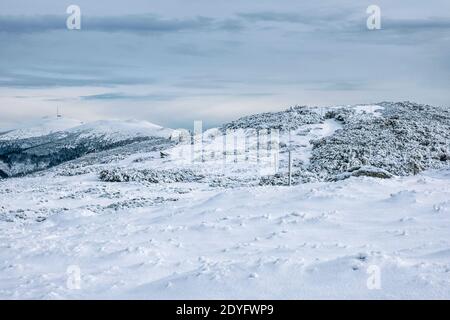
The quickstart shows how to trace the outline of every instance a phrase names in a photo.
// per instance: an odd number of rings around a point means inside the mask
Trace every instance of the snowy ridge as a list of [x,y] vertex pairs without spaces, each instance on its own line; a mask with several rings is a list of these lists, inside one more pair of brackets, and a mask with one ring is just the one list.
[[118,120],[101,120],[74,127],[66,131],[69,133],[81,133],[80,138],[91,137],[106,137],[117,141],[132,138],[148,136],[157,137],[169,138],[172,132],[172,129],[165,128],[147,121],[129,120],[124,121]]
[[44,136],[56,133],[60,133],[64,132],[68,134],[73,133],[82,133],[86,135],[90,134],[94,136],[107,136],[114,137],[118,140],[128,137],[147,136],[170,137],[172,130],[167,128],[162,127],[147,121],[129,120],[102,120],[85,123],[78,120],[60,117],[62,118],[44,118],[30,123],[24,124],[19,128],[8,131],[0,136],[0,141],[25,139]]

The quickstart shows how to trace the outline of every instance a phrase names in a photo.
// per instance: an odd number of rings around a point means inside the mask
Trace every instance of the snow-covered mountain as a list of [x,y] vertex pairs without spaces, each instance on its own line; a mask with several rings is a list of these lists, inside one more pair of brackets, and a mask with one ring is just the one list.
[[144,121],[131,120],[127,121],[112,120],[108,121],[99,121],[83,124],[79,121],[68,119],[61,118],[52,120],[46,119],[31,126],[17,129],[0,136],[0,176],[17,176],[49,168],[94,152],[104,151],[137,142],[153,140],[164,140],[169,138],[172,130]]
[[0,135],[0,142],[15,140],[23,140],[31,138],[36,138],[58,133],[82,133],[91,136],[96,136],[100,137],[109,136],[111,140],[123,140],[121,139],[143,136],[170,137],[172,130],[160,126],[147,121],[132,120],[102,120],[85,123],[79,120],[61,117],[55,118],[46,117],[41,119],[22,124],[14,129],[9,130]]
[[[0,211],[0,298],[155,298],[256,298],[397,298],[450,298],[450,111],[444,108],[404,102],[322,108],[294,107],[284,111],[250,115],[203,133],[201,148],[191,143],[201,137],[175,140],[175,131],[140,121],[106,121],[57,127],[41,125],[25,128],[0,141]],[[79,289],[68,286],[68,270],[79,270]],[[234,143],[231,151],[226,148],[230,132],[237,132],[246,144]],[[275,155],[278,163],[276,172],[260,171]],[[289,151],[292,158],[292,186],[287,187]],[[268,149],[260,149],[262,139],[276,133],[280,135],[266,143]],[[379,275],[380,284],[369,282]]]

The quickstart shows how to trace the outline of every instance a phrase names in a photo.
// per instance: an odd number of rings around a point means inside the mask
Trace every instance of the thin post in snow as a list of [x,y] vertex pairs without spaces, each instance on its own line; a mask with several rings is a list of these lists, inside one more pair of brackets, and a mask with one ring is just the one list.
[[288,186],[291,186],[292,182],[292,143],[291,130],[289,130],[289,134],[288,149]]
[[289,148],[289,152],[288,169],[288,186],[291,186],[292,182],[292,153],[290,149]]

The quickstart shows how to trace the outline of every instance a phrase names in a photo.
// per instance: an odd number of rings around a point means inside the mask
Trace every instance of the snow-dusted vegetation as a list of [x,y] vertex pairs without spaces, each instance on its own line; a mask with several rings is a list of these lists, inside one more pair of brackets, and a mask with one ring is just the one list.
[[[37,123],[0,136],[0,298],[379,298],[450,298],[450,113],[448,109],[404,102],[357,106],[320,108],[294,107],[284,111],[247,116],[206,132],[200,149],[186,141],[174,141],[171,130],[148,123],[105,121],[81,125],[75,121]],[[234,144],[232,151],[225,148],[229,130],[239,130],[246,144]],[[67,286],[69,268],[74,266],[80,271],[79,287]],[[375,289],[368,284],[372,269],[379,272],[381,283]],[[288,183],[289,151],[292,159],[291,187]],[[275,139],[261,141],[261,129]],[[276,171],[270,170],[275,158]]]
[[296,130],[301,126],[307,124],[313,124],[321,122],[322,119],[317,110],[312,110],[305,106],[295,106],[284,111],[276,112],[270,112],[247,116],[223,125],[222,130],[237,129],[253,129],[257,130],[264,129],[278,129],[285,132],[291,130]]
[[330,112],[325,115],[343,122],[343,129],[334,135],[313,142],[314,146],[310,169],[316,172],[326,171],[326,174],[331,175],[353,170],[362,166],[370,166],[388,171],[392,174],[402,176],[416,174],[427,169],[436,169],[447,167],[450,156],[450,110],[406,102],[393,104],[389,103],[379,104],[383,108],[378,111],[382,116],[375,116],[370,113],[357,114],[352,110],[339,110]]

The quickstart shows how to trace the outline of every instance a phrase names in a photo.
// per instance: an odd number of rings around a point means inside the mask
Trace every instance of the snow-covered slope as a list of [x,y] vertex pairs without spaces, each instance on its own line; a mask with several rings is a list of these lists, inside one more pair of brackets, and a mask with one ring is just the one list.
[[49,168],[64,162],[72,160],[93,152],[103,151],[146,140],[165,140],[169,138],[172,130],[155,125],[149,122],[132,120],[126,121],[100,121],[74,126],[55,132],[51,131],[58,127],[54,123],[60,121],[68,125],[74,122],[60,119],[49,122],[45,121],[42,126],[20,129],[7,134],[5,139],[0,139],[0,161],[2,161],[1,175],[12,176],[22,175]]
[[[450,171],[442,171],[388,180],[360,177],[334,183],[320,182],[288,187],[272,186],[228,189],[207,187],[197,183],[150,184],[131,182],[115,183],[99,182],[94,175],[66,177],[28,177],[0,181],[0,211],[13,218],[14,222],[0,221],[0,297],[6,299],[22,298],[45,299],[78,298],[131,298],[148,299],[239,298],[272,299],[277,298],[435,299],[450,299]],[[71,287],[71,272],[74,268],[80,271],[79,287]],[[25,220],[32,213],[43,216],[38,223]],[[374,272],[379,272],[380,286],[370,285]],[[45,219],[47,212],[54,213]]]

